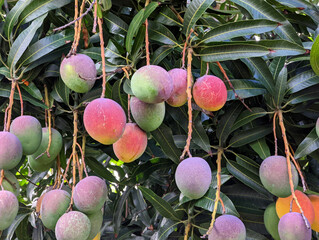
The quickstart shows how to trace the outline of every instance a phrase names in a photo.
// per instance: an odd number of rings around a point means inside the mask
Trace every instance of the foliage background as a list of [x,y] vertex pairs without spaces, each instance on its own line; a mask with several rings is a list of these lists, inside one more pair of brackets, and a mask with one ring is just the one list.
[[[178,1],[153,1],[144,9],[145,1],[112,0],[100,0],[98,15],[103,18],[103,27],[106,55],[106,71],[111,72],[120,67],[131,66],[130,76],[137,69],[145,64],[145,19],[149,18],[149,29],[151,64],[159,65],[168,70],[181,65],[181,54],[184,43],[192,28],[196,34],[192,33],[189,46],[194,50],[192,69],[194,79],[208,72],[223,79],[223,75],[215,62],[220,61],[238,94],[253,111],[249,112],[236,98],[232,90],[228,88],[228,101],[220,111],[208,114],[195,106],[191,150],[193,156],[200,156],[206,159],[215,173],[212,184],[207,194],[201,199],[192,201],[180,195],[174,180],[174,173],[187,137],[187,105],[174,109],[167,105],[164,123],[156,130],[150,133],[146,152],[139,160],[129,164],[124,164],[116,159],[111,146],[100,145],[88,136],[86,146],[86,162],[90,173],[105,178],[109,187],[109,199],[105,207],[102,239],[182,239],[186,222],[191,221],[190,239],[200,239],[209,225],[216,191],[216,147],[223,147],[225,154],[222,160],[222,196],[227,212],[241,217],[247,228],[247,239],[271,239],[263,224],[263,210],[276,199],[261,184],[258,174],[258,168],[263,159],[274,154],[274,147],[272,119],[275,109],[282,109],[289,142],[303,170],[310,192],[319,194],[319,139],[315,132],[315,122],[319,116],[319,82],[317,61],[319,52],[318,47],[312,47],[318,33],[319,13],[318,0],[246,0],[220,1],[208,0]],[[0,40],[0,125],[3,125],[4,114],[10,92],[10,79],[16,78],[20,82],[27,81],[29,85],[21,84],[25,114],[30,114],[38,118],[44,127],[44,84],[48,85],[55,128],[63,134],[64,147],[60,154],[63,169],[71,150],[73,127],[72,110],[78,109],[82,115],[86,103],[101,95],[101,80],[97,81],[93,89],[85,94],[74,94],[60,80],[59,67],[62,57],[69,52],[74,32],[72,26],[58,32],[52,30],[73,20],[74,12],[74,2],[70,0],[30,0],[2,1],[1,5]],[[47,173],[32,172],[24,158],[15,171],[22,188],[19,200],[21,205],[18,217],[10,228],[2,234],[2,239],[54,239],[54,233],[44,229],[35,212],[35,202],[47,185],[52,185],[56,171],[56,166]],[[100,36],[92,33],[93,21],[93,10],[83,18],[82,34],[78,52],[86,54],[94,59],[101,75]],[[130,83],[122,71],[108,76],[106,97],[114,99],[127,111],[127,94],[131,94]],[[19,97],[16,92],[13,117],[20,116]],[[279,154],[284,155],[284,148],[280,131],[277,131]],[[86,135],[81,116],[79,126],[80,135]],[[222,213],[219,205],[218,214]],[[310,49],[312,61],[310,66]]]

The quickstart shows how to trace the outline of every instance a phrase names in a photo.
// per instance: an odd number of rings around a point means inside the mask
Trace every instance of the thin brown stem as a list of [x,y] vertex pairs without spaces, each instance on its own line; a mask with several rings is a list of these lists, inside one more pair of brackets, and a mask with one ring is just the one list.
[[19,115],[23,116],[24,111],[23,106],[23,100],[21,92],[19,85],[20,84],[16,84],[16,86],[18,91],[20,102],[20,104],[21,114]]
[[5,131],[9,131],[11,122],[12,109],[14,101],[14,96],[15,88],[17,84],[16,80],[14,78],[11,83],[11,89],[9,99],[9,104],[6,110],[7,112],[7,114],[5,118],[6,128],[5,126]]
[[289,145],[286,134],[286,131],[283,119],[283,115],[282,110],[278,110],[279,124],[281,129],[282,135],[284,142],[286,158],[288,170],[289,182],[293,200],[295,201],[301,213],[305,223],[306,227],[309,229],[310,227],[302,209],[298,200],[295,194],[293,180],[292,175],[292,171],[290,159],[290,154]]
[[240,97],[239,96],[236,92],[234,87],[228,77],[224,69],[221,65],[220,62],[216,62],[222,73],[223,73],[224,77],[227,81],[233,92],[236,98],[240,100],[245,107],[251,112],[253,111],[248,107],[249,106],[245,104],[243,99]]
[[100,18],[98,18],[99,33],[100,39],[101,56],[102,60],[102,70],[103,78],[102,89],[101,98],[103,98],[105,97],[106,85],[106,80],[105,63],[105,56],[104,41],[103,34],[102,19]]
[[[150,65],[150,59],[149,44],[149,40],[148,25],[148,19],[146,19],[145,22],[145,40],[146,56],[146,64],[149,65]],[[146,0],[145,5],[145,7],[147,7],[149,3],[149,0]]]
[[180,161],[182,161],[187,153],[189,157],[193,157],[192,156],[190,152],[190,146],[192,135],[192,95],[191,91],[192,87],[192,74],[191,70],[192,60],[192,55],[193,51],[192,48],[189,48],[188,51],[188,56],[187,75],[187,90],[188,110],[188,135],[185,147],[184,148],[183,152],[180,158]]
[[303,175],[299,164],[294,157],[290,151],[289,155],[295,166],[298,172],[301,179],[302,184],[303,188],[304,193],[306,190],[307,192],[308,187]]
[[[82,18],[80,18],[77,25],[77,29],[73,44],[73,53],[76,54],[77,49],[80,39],[81,34]],[[80,8],[80,16],[84,15],[83,14],[84,9],[85,5],[85,0],[83,0]]]
[[185,22],[184,21],[184,20],[178,12],[174,7],[175,6],[170,5],[170,8],[175,14],[181,23]]
[[[218,205],[219,202],[223,203],[222,202],[220,195],[221,183],[221,161],[223,152],[223,148],[219,148],[217,152],[217,161],[216,159],[217,167],[217,176],[216,174],[217,180],[217,186],[215,199],[214,204],[214,208],[213,210],[211,223],[209,228],[205,236],[209,235],[212,230],[214,226]],[[222,204],[223,208],[223,212],[225,212],[225,209],[224,204]]]
[[[86,12],[81,15],[78,17],[77,17],[72,21],[68,23],[67,24],[57,28],[53,29],[53,31],[58,31],[62,30],[67,27],[75,23],[76,23],[86,15],[87,15],[92,8],[96,1],[97,0],[92,0],[94,1],[90,4],[89,8],[87,8]],[[78,8],[77,5],[76,3],[75,10],[77,11]],[[75,16],[79,16],[77,15],[79,14],[75,15]]]
[[184,240],[188,240],[189,231],[190,231],[192,225],[189,221],[185,227],[185,229]]
[[97,21],[97,2],[95,2],[94,7],[94,19],[93,24],[92,33],[96,33]]
[[182,53],[182,67],[184,70],[185,66],[186,51],[189,39],[193,31],[193,28],[192,30],[191,28],[190,33],[187,37],[185,41]]
[[1,171],[0,184],[1,188],[3,188],[2,185],[3,180],[5,176],[3,168]]
[[85,158],[86,142],[86,137],[84,134],[82,137],[82,148],[81,155],[82,153],[81,157],[82,156],[81,160],[82,158],[82,163],[81,167],[82,167],[86,175],[87,178],[88,176],[88,174],[86,169]]
[[279,113],[275,112],[273,118],[273,132],[274,136],[275,150],[275,156],[279,155],[278,154],[278,145],[276,133],[276,119],[278,114]]

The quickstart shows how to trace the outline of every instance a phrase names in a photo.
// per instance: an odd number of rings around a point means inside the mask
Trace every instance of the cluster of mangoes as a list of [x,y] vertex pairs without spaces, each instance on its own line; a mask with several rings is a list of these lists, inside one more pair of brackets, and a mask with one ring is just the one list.
[[17,214],[19,206],[17,198],[19,194],[20,190],[19,184],[16,178],[10,171],[18,166],[19,162],[23,159],[22,155],[27,155],[30,167],[36,171],[44,171],[49,169],[60,151],[62,147],[62,137],[58,131],[52,128],[52,143],[47,155],[46,152],[49,140],[49,133],[48,128],[42,128],[40,122],[35,117],[29,116],[21,116],[14,119],[11,123],[9,131],[4,131],[0,132],[0,169],[5,170],[2,185],[4,190],[0,192],[0,231],[5,229],[10,226]]
[[92,240],[99,233],[103,220],[103,215],[102,208],[107,198],[107,187],[105,181],[95,176],[89,176],[77,182],[73,194],[74,210],[68,211],[70,206],[71,198],[70,189],[65,190],[61,189],[50,190],[42,195],[39,199],[37,205],[43,225],[47,228],[55,231],[56,240],[77,240],[81,239],[86,240]]
[[311,240],[312,229],[319,232],[319,196],[313,195],[308,196],[300,191],[295,189],[297,188],[299,179],[297,170],[293,164],[291,164],[292,178],[294,188],[297,199],[300,204],[307,222],[311,229],[306,226],[305,222],[295,201],[292,203],[292,210],[290,213],[290,206],[292,198],[288,174],[288,170],[286,158],[287,157],[274,155],[267,158],[263,161],[260,167],[259,173],[262,184],[269,192],[278,197],[275,203],[270,204],[266,209],[264,215],[264,222],[267,230],[275,240],[289,240],[294,239]]

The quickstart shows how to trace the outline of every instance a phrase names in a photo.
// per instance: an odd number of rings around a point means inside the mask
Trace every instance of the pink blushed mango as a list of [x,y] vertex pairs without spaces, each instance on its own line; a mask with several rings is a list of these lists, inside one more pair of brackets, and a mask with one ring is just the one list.
[[12,169],[17,166],[17,165],[20,161],[22,157],[23,150],[22,145],[19,139],[13,134],[9,132],[0,132],[0,169],[8,170]]
[[[279,235],[281,240],[311,240],[312,236],[312,232],[310,228],[309,229],[307,228],[304,220],[301,214],[296,212],[292,212],[285,214],[280,220],[278,225],[278,229]],[[308,225],[310,225],[309,223],[308,221]]]
[[122,135],[124,131],[126,122],[126,116],[124,111],[120,105],[116,102],[110,99],[106,98],[98,98],[89,103],[86,107],[84,113],[83,119],[85,128],[88,133],[92,138],[101,143],[106,145],[115,143]]
[[174,107],[179,107],[185,104],[187,100],[187,92],[186,94],[187,86],[187,71],[183,69],[177,68],[169,70],[168,72],[173,82],[173,90],[171,96],[167,100],[166,102],[170,105]]
[[118,141],[113,144],[113,149],[116,156],[122,161],[126,163],[129,163],[139,158],[144,152],[147,146],[147,135],[144,131],[140,129],[136,123],[127,123],[124,132],[122,136]]
[[16,196],[11,192],[9,191],[4,190],[0,191],[0,231],[1,231],[9,227],[10,226],[17,215],[19,207],[18,201]]
[[193,87],[193,94],[194,100],[199,107],[205,110],[210,111],[216,111],[222,108],[226,102],[227,98],[227,90],[225,85],[223,81],[217,77],[215,76],[209,75],[205,75],[197,79]]
[[144,102],[149,103],[160,103],[167,100],[171,96],[173,89],[173,83],[171,78],[167,71],[163,68],[159,66],[153,65],[148,65],[142,67],[135,72],[132,77],[131,82],[131,88],[134,95],[139,99]]
[[66,85],[68,87],[74,91],[80,93],[84,93],[89,91],[94,85],[97,72],[94,63],[92,59],[86,55],[82,54],[75,54],[77,55],[72,55],[68,58],[64,58],[60,66],[60,74],[63,81]]

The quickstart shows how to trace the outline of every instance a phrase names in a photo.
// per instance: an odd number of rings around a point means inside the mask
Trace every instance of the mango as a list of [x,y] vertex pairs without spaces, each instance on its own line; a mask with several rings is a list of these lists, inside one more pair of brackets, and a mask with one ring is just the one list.
[[94,239],[97,234],[99,233],[102,226],[103,218],[103,214],[101,210],[99,210],[93,214],[87,215],[90,221],[91,225],[91,229],[90,234],[88,238],[88,240],[90,240]]
[[280,240],[279,234],[278,231],[278,224],[280,219],[279,218],[277,215],[276,210],[275,203],[270,203],[272,204],[268,205],[264,213],[264,223],[266,228],[268,232],[273,238],[275,240]]
[[140,129],[136,123],[127,123],[124,132],[122,136],[118,141],[113,144],[113,150],[116,156],[122,161],[126,163],[129,163],[139,158],[144,152],[147,146],[147,135],[144,131]]
[[130,102],[131,112],[134,119],[140,128],[147,132],[153,131],[159,127],[162,123],[164,119],[165,113],[165,104],[164,102],[155,104],[152,104],[146,103],[142,101],[135,97],[132,97]]
[[22,145],[24,155],[30,155],[36,152],[36,151],[39,147],[41,143],[42,137],[42,128],[40,123],[35,117],[31,116],[24,115],[16,118],[12,121],[10,128],[10,132],[17,136],[20,141]]
[[173,90],[171,95],[166,101],[168,104],[174,107],[179,107],[185,104],[187,100],[187,92],[186,94],[187,86],[187,71],[183,69],[178,68],[174,68],[169,71],[168,72],[173,82]]
[[193,157],[182,160],[178,166],[175,173],[175,180],[178,188],[183,194],[185,196],[191,199],[198,199],[205,195],[211,183],[212,178],[211,169],[208,163],[203,159],[199,157]]
[[84,93],[89,91],[93,86],[96,80],[97,71],[94,63],[92,59],[86,55],[82,54],[75,54],[77,55],[72,55],[68,58],[64,58],[60,66],[60,72],[61,78],[67,87],[76,92],[80,93]]
[[20,141],[13,133],[1,131],[0,134],[0,169],[8,170],[12,169],[17,166],[20,161],[22,157],[23,152],[22,145]]
[[88,133],[92,138],[101,143],[107,145],[112,144],[118,140],[122,135],[124,131],[126,122],[126,116],[124,111],[120,105],[116,102],[110,99],[106,98],[98,98],[89,103],[86,107],[84,113],[83,119],[85,128]]
[[87,240],[89,236],[91,228],[91,224],[89,219],[84,213],[77,211],[70,211],[70,212],[63,214],[59,219],[56,224],[55,229],[55,235],[57,240]]
[[15,175],[9,171],[4,171],[4,176],[5,176],[2,183],[2,187],[6,190],[11,192],[14,193],[14,194],[17,198],[20,192],[20,186],[18,181]]
[[139,99],[144,102],[149,103],[160,103],[167,100],[171,96],[173,89],[173,85],[171,77],[165,69],[159,66],[153,65],[148,65],[142,67],[135,72],[132,77],[131,82],[131,89],[134,95]]
[[310,228],[308,229],[301,214],[296,212],[292,212],[285,214],[280,220],[278,225],[278,229],[279,235],[281,240],[311,240],[312,236],[311,238],[312,233]]
[[208,111],[216,111],[220,109],[225,105],[227,98],[227,90],[225,85],[223,81],[219,78],[215,76],[209,75],[204,75],[196,80],[195,84],[193,86],[193,95],[195,103],[201,108]]
[[12,192],[4,190],[0,191],[0,231],[1,231],[9,227],[12,223],[17,215],[19,207],[19,204],[17,198]]
[[315,215],[314,221],[313,222],[311,226],[312,230],[317,231],[315,232],[319,232],[319,196],[317,195],[309,195],[309,198],[311,202],[313,207],[314,207]]
[[[291,191],[289,182],[287,162],[286,161],[286,157],[282,156],[270,156],[265,159],[262,163],[259,170],[259,174],[261,181],[263,185],[269,192],[278,197],[287,197],[291,195]],[[291,163],[294,188],[295,189],[297,188],[299,179],[297,170],[296,170],[295,166]]]

